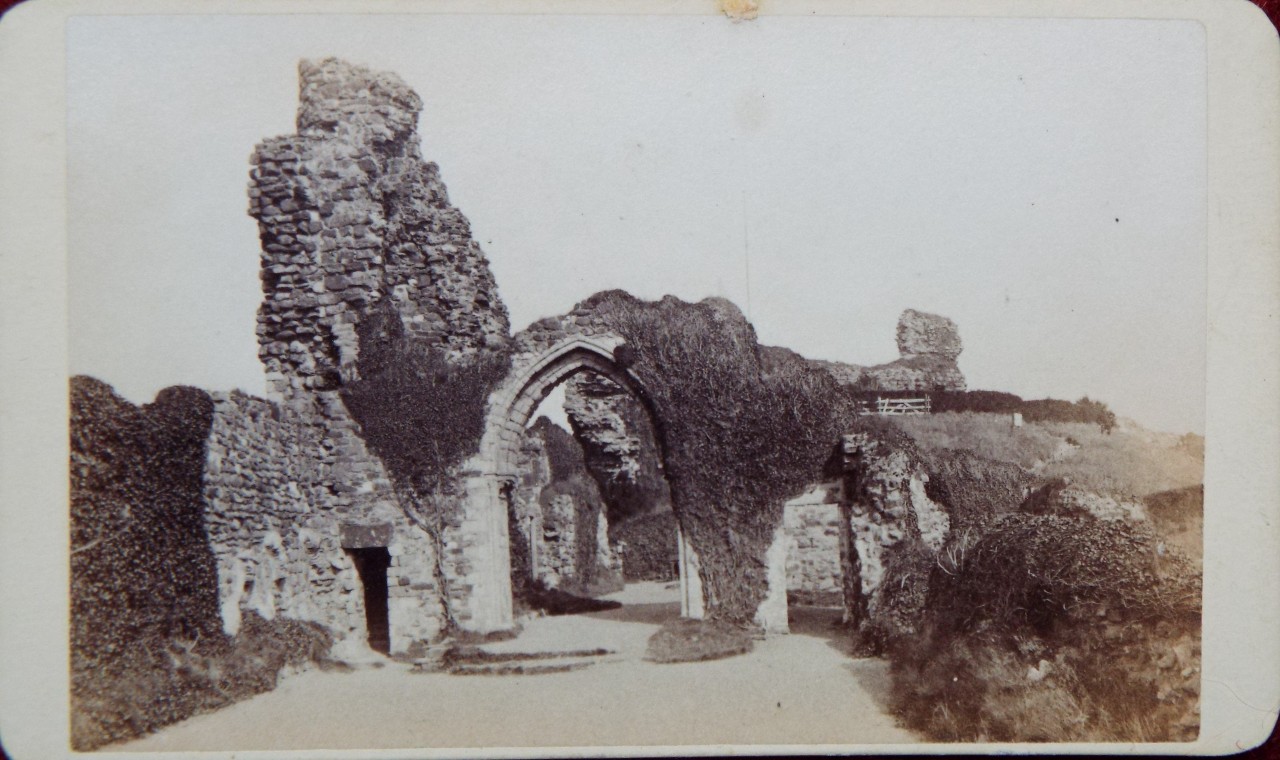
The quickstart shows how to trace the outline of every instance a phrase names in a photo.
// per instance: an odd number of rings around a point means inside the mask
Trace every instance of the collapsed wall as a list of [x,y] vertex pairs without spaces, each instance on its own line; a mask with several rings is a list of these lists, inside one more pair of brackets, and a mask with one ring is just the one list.
[[609,542],[604,503],[597,486],[585,468],[580,447],[570,434],[544,417],[531,426],[521,449],[510,502],[513,586],[519,596],[522,577],[547,587],[587,595],[616,591],[622,588],[621,556]]
[[[446,366],[484,352],[501,352],[508,338],[508,319],[487,264],[464,216],[450,204],[436,165],[421,159],[416,126],[422,100],[397,77],[330,59],[301,63],[297,134],[266,140],[253,151],[249,212],[260,224],[263,300],[258,315],[259,350],[274,403],[234,394],[219,397],[210,451],[211,540],[218,558],[225,626],[234,630],[240,608],[322,622],[349,636],[367,629],[364,594],[385,581],[392,652],[441,635],[454,622],[456,601],[467,594],[464,547],[446,545],[444,525],[423,523],[412,483],[370,436],[369,421],[352,402],[351,389],[361,389],[361,375],[386,371],[406,344],[437,352]],[[388,558],[373,560],[374,585],[360,575],[364,553],[384,551]],[[366,330],[390,313],[396,329]]]
[[[322,623],[340,638],[360,642],[370,633],[367,604],[387,604],[389,648],[401,652],[417,641],[434,640],[444,631],[447,622],[435,576],[436,550],[426,533],[407,522],[395,499],[386,473],[353,434],[335,444],[330,418],[235,392],[213,395],[214,408],[205,473],[208,539],[217,560],[223,630],[233,634],[239,629],[243,611],[252,610],[268,621],[279,616]],[[367,599],[358,565],[359,550],[385,548],[389,556],[384,599]]]
[[897,340],[899,359],[883,365],[866,366],[830,361],[814,361],[843,385],[859,391],[963,391],[966,387],[966,381],[956,362],[962,350],[962,344],[956,324],[948,318],[907,308],[900,316],[897,327]]

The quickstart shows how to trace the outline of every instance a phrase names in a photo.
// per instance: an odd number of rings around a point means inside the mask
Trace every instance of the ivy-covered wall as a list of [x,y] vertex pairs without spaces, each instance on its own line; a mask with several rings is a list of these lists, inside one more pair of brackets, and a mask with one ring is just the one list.
[[574,310],[625,339],[615,358],[637,380],[652,413],[676,516],[700,559],[706,607],[710,617],[750,624],[769,589],[767,553],[782,523],[783,504],[822,476],[841,434],[854,418],[852,399],[833,378],[792,352],[759,346],[753,329],[733,303],[718,298],[691,304],[672,297],[648,303],[619,290],[594,295]]
[[[87,377],[74,377],[70,385],[70,601],[71,739],[73,748],[84,752],[112,741],[137,736],[192,715],[274,687],[280,667],[324,656],[332,639],[322,627],[273,615],[280,591],[273,582],[255,592],[267,606],[244,610],[223,598],[222,549],[216,538],[222,528],[236,527],[218,489],[257,474],[237,472],[229,456],[210,474],[210,463],[219,461],[219,428],[227,421],[220,408],[226,401],[190,387],[161,390],[153,403],[138,407],[119,397],[107,384]],[[228,611],[234,618],[233,630],[227,631]]]

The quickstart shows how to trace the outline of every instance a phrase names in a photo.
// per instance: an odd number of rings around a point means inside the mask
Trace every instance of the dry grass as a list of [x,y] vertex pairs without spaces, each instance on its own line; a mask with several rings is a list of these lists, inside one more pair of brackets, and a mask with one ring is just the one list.
[[1020,428],[1013,427],[1009,415],[965,412],[950,412],[923,416],[894,418],[894,422],[912,438],[922,451],[965,450],[994,461],[1012,463],[1041,476],[1063,478],[1074,485],[1103,494],[1139,497],[1158,492],[1198,485],[1203,481],[1203,439],[1196,436],[1180,436],[1149,431],[1128,422],[1119,425],[1110,433],[1102,433],[1097,425],[1082,423],[1028,423]]
[[931,451],[948,449],[965,450],[987,459],[1015,464],[1028,470],[1050,458],[1058,448],[1061,437],[1040,425],[1028,424],[1020,428],[1012,427],[1010,415],[966,412],[947,412],[929,415],[896,417],[893,421],[911,437],[922,450]]

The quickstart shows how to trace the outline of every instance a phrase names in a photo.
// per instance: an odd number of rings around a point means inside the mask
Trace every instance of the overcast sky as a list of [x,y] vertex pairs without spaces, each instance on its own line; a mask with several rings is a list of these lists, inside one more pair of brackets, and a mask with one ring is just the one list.
[[398,74],[423,97],[422,154],[439,163],[452,200],[473,223],[517,330],[602,289],[620,287],[644,298],[725,296],[747,311],[763,343],[787,346],[811,357],[869,364],[896,359],[895,324],[905,307],[943,314],[957,321],[966,348],[959,361],[971,388],[1074,399],[1087,394],[1156,429],[1203,431],[1206,237],[1205,69],[1203,32],[1196,22],[765,17],[736,25],[714,17],[428,16],[294,17],[83,17],[68,25],[70,313],[72,372],[98,376],[138,403],[171,383],[264,393],[254,330],[259,299],[257,226],[247,214],[248,155],[262,138],[294,132],[298,59],[333,55]]

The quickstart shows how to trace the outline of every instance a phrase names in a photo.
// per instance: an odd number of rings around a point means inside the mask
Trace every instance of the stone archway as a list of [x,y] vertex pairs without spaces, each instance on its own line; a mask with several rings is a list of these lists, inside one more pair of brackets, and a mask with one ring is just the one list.
[[[553,389],[578,372],[596,372],[630,391],[648,407],[647,396],[638,381],[615,358],[615,351],[625,342],[615,334],[576,335],[517,355],[507,379],[490,395],[479,452],[467,462],[462,473],[463,505],[461,523],[446,532],[443,568],[449,583],[449,605],[456,623],[463,629],[481,633],[511,629],[514,623],[510,574],[510,549],[505,492],[516,476],[516,456],[531,415]],[[680,535],[682,616],[702,617],[703,607],[696,552]]]

